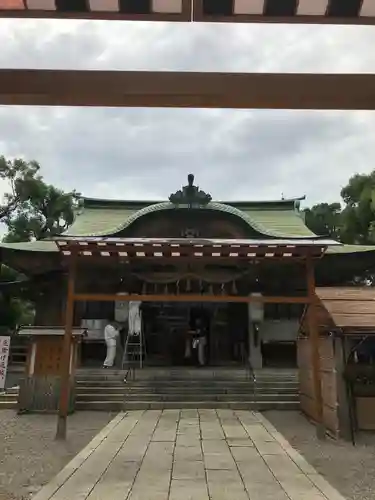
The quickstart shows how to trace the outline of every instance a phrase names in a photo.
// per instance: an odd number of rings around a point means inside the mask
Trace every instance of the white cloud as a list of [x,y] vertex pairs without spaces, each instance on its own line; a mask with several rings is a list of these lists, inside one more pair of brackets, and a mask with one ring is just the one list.
[[[187,173],[194,172],[198,183],[216,198],[264,199],[307,194],[310,203],[338,199],[341,187],[353,173],[371,171],[374,163],[373,135],[375,114],[371,112],[317,112],[201,110],[42,108],[24,107],[0,107],[0,154],[36,159],[41,163],[47,180],[67,189],[75,188],[88,196],[131,198],[165,198],[185,181]],[[371,27],[197,24],[3,20],[0,35],[0,66],[29,68],[114,69],[294,72],[375,72],[375,30]]]

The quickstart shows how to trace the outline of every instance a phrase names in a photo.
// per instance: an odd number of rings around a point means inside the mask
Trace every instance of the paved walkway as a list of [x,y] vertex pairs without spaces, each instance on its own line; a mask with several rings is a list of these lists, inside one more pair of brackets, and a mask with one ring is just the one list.
[[46,486],[32,500],[242,500],[344,500],[288,443],[261,414],[245,411],[219,410],[170,410],[158,411],[148,410],[120,414],[94,438],[92,442]]

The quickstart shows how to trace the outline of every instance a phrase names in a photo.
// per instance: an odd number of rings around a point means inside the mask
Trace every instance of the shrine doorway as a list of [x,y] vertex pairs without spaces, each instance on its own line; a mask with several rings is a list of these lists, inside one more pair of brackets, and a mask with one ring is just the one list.
[[[153,302],[143,304],[143,314],[147,352],[146,365],[157,366],[198,366],[194,351],[189,357],[186,347],[190,332],[195,330],[199,321],[205,332],[206,342],[205,349],[205,366],[235,366],[245,363],[248,348],[247,343],[248,331],[247,314],[247,304],[237,304],[221,303]],[[238,313],[242,310],[242,315]]]

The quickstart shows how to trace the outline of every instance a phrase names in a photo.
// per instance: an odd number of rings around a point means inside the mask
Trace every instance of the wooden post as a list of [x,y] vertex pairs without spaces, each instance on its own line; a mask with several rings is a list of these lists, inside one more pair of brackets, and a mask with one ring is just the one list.
[[65,332],[63,342],[62,354],[60,372],[60,391],[58,417],[56,436],[56,440],[65,440],[67,432],[67,417],[69,408],[70,386],[70,367],[72,338],[72,334],[74,315],[74,293],[75,285],[76,263],[74,257],[71,257],[69,263],[68,284],[65,317]]
[[314,390],[315,400],[316,428],[317,432],[317,436],[320,440],[325,438],[325,431],[323,411],[323,402],[321,376],[320,349],[319,327],[317,322],[316,311],[315,277],[314,268],[314,263],[312,257],[308,256],[306,261],[307,273],[307,283],[309,302],[307,318],[308,322],[309,338],[310,342],[311,360]]

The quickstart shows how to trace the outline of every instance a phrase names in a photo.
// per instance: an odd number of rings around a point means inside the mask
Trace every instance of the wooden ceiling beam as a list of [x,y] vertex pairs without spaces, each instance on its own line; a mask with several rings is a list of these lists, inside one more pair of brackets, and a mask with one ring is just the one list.
[[151,21],[193,21],[209,23],[215,22],[240,23],[278,23],[366,25],[375,24],[375,9],[372,0],[220,0],[147,0],[142,2],[138,0],[117,1],[79,0],[72,1],[64,0],[0,0],[0,18],[30,18],[110,20]]
[[243,109],[375,110],[375,74],[290,74],[165,72],[131,71],[96,71],[0,69],[0,105],[72,106],[123,107],[224,108]]
[[198,294],[183,294],[179,295],[171,294],[116,294],[105,293],[95,294],[82,293],[74,295],[73,301],[100,302],[123,302],[127,301],[156,302],[216,302],[249,303],[253,302],[260,303],[269,303],[308,304],[311,298],[304,296],[263,296],[265,295],[255,296],[210,295]]

